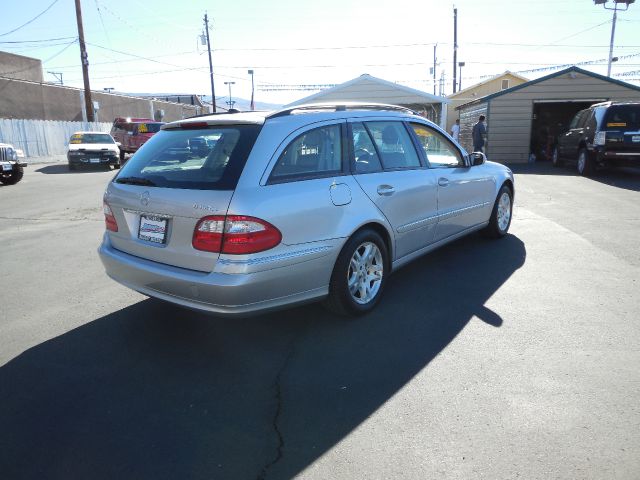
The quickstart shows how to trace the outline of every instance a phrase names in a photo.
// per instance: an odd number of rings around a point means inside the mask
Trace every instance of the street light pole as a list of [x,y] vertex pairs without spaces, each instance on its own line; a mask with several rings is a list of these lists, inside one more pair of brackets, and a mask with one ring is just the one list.
[[613,54],[613,47],[614,43],[615,31],[617,16],[617,7],[618,3],[615,2],[612,22],[612,26],[610,44],[608,61],[608,65],[607,76],[610,77],[611,75],[611,70]]
[[228,85],[229,91],[229,101],[226,103],[229,105],[229,109],[232,109],[235,102],[233,100],[232,102],[231,90],[231,86],[235,84],[235,82],[233,81],[227,81],[229,82],[224,82],[225,85]]
[[254,98],[254,71],[255,70],[251,69],[247,71],[250,76],[251,74],[251,86],[252,84],[251,96],[250,109],[253,111],[255,109]]
[[612,62],[615,61],[613,55],[613,51],[615,32],[617,18],[618,4],[623,3],[626,7],[623,11],[628,10],[630,4],[635,2],[635,0],[613,0],[614,4],[614,8],[609,8],[606,4],[608,0],[594,0],[595,5],[603,5],[604,9],[613,10],[612,26],[610,42],[607,75],[609,78],[611,75],[611,70]]

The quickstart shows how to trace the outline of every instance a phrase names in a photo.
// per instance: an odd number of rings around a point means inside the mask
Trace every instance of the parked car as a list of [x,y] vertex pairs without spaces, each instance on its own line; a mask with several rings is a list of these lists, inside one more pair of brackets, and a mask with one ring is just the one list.
[[[247,314],[321,299],[329,309],[340,314],[358,315],[370,311],[379,301],[391,271],[446,243],[480,229],[494,237],[503,237],[510,227],[514,190],[514,178],[508,167],[487,161],[482,153],[469,154],[433,123],[402,107],[375,105],[309,105],[269,113],[255,112],[215,115],[169,123],[130,160],[108,186],[104,196],[105,234],[98,252],[110,278],[144,294],[190,308],[221,314]],[[185,160],[176,160],[174,152],[202,137],[211,150],[192,149]]]
[[123,118],[119,117],[114,120],[110,134],[120,145],[120,157],[121,163],[125,163],[125,154],[133,154],[156,133],[157,133],[165,122],[156,122],[155,120],[146,118]]
[[615,102],[606,102],[593,105],[587,109],[578,112],[573,119],[568,130],[560,135],[551,160],[556,167],[566,163],[576,164],[579,174],[587,176],[591,175],[599,168],[623,166],[640,166],[640,102],[621,103]]
[[0,143],[0,183],[8,185],[12,185],[18,183],[23,177],[24,173],[23,168],[27,166],[27,163],[23,161],[24,155],[21,149],[16,149],[13,145],[5,143]]
[[116,168],[120,168],[119,149],[116,143],[110,134],[106,133],[86,131],[88,132],[75,132],[71,137],[69,141],[67,156],[69,170],[74,170],[80,166],[89,165],[99,165]]

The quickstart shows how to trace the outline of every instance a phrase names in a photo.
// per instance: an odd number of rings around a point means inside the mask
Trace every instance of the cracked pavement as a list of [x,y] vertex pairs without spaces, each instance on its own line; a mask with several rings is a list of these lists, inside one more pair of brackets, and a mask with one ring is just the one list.
[[358,320],[333,317],[316,304],[252,318],[227,320],[185,311],[144,297],[107,279],[95,252],[103,232],[101,208],[103,188],[115,172],[97,171],[67,173],[64,165],[28,166],[23,182],[0,189],[0,306],[0,471],[5,479],[281,479],[486,478],[569,479],[636,478],[640,476],[640,371],[639,278],[640,172],[615,172],[588,179],[538,164],[516,170],[515,213],[510,235],[498,242],[471,236],[439,250],[393,274],[379,308]]

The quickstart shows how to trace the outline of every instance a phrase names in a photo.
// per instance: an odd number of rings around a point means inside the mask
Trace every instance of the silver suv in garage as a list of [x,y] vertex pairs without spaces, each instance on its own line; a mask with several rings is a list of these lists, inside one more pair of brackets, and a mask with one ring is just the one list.
[[471,232],[482,230],[494,238],[506,235],[511,219],[514,190],[513,174],[507,167],[487,161],[482,153],[468,154],[439,127],[405,108],[387,105],[345,104],[300,106],[270,113],[262,112],[229,113],[188,119],[168,124],[139,150],[108,186],[104,195],[105,235],[98,252],[110,278],[144,294],[190,308],[226,315],[243,315],[321,299],[329,309],[339,314],[356,315],[370,311],[379,302],[390,273],[426,253]]

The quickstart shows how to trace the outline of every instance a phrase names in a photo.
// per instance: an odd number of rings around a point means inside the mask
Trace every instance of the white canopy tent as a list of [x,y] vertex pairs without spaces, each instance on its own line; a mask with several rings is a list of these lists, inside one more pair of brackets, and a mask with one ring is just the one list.
[[327,103],[343,101],[364,102],[370,102],[397,105],[409,108],[419,113],[445,128],[447,111],[446,105],[451,100],[401,85],[366,74],[361,76],[286,105],[285,108],[310,103]]

